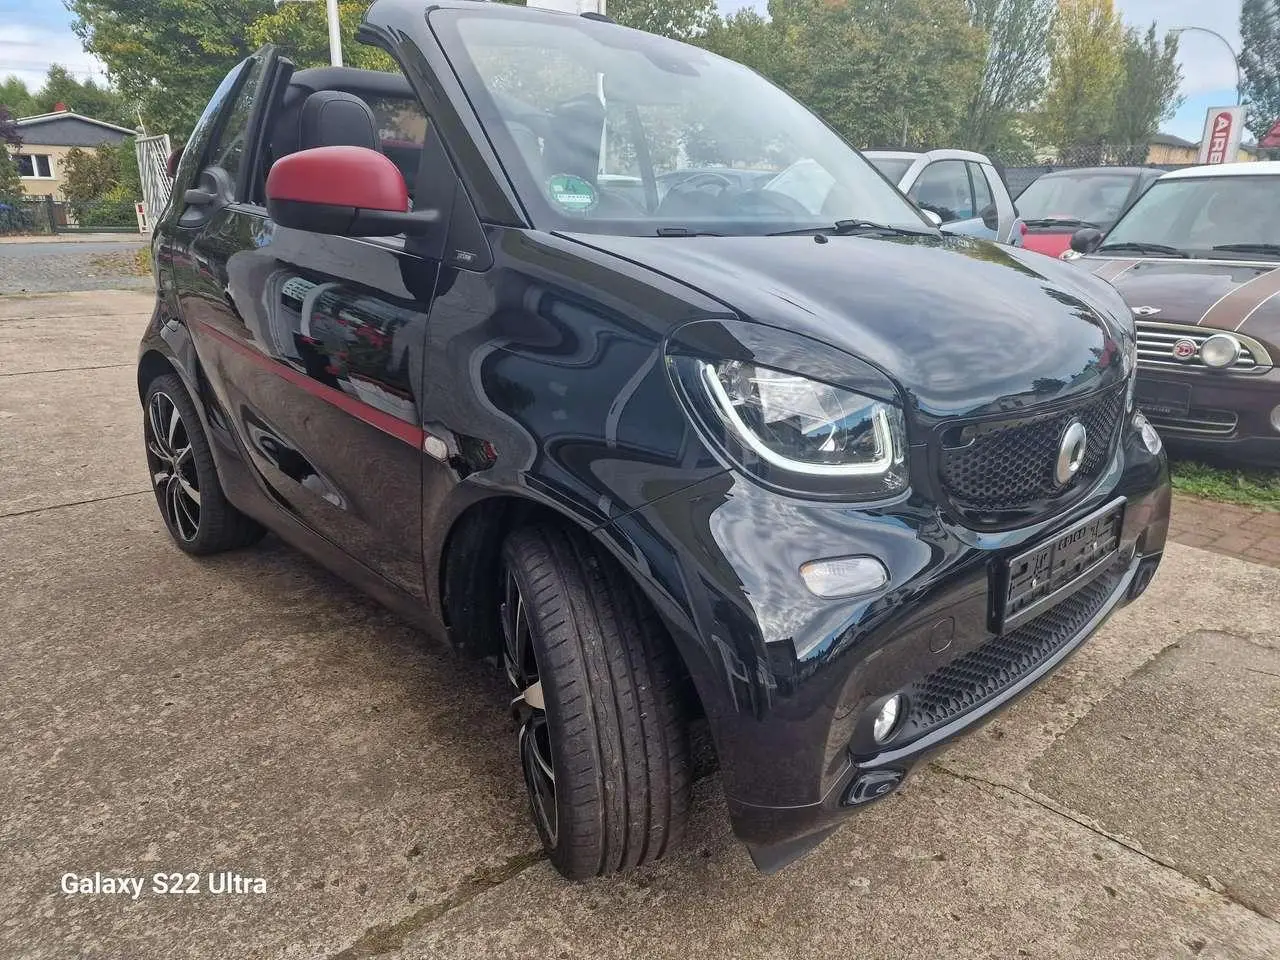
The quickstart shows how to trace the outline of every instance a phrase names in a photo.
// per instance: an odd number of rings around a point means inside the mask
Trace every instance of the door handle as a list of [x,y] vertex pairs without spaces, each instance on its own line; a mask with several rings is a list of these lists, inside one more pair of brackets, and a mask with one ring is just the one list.
[[215,200],[217,195],[213,191],[196,188],[185,190],[184,196],[184,200],[186,204],[194,206],[203,206],[211,204]]

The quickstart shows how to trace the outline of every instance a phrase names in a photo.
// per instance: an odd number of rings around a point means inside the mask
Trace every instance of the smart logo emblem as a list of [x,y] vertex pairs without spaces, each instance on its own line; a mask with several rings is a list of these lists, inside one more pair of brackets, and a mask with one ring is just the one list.
[[1087,431],[1083,423],[1074,419],[1064,432],[1059,448],[1055,469],[1055,477],[1059,485],[1066,485],[1074,478],[1084,460],[1087,444]]

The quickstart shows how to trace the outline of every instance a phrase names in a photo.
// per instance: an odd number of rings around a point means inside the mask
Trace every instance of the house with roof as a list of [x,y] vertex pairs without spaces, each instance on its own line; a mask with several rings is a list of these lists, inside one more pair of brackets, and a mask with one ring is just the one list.
[[115,144],[134,136],[135,132],[125,127],[75,113],[58,104],[52,113],[16,119],[15,124],[23,142],[15,157],[24,193],[32,197],[52,196],[56,200],[64,199],[61,188],[66,155],[74,148],[96,148],[105,142]]
[[[1152,137],[1148,149],[1147,163],[1155,165],[1190,164],[1197,164],[1199,160],[1200,143],[1191,141],[1169,134],[1159,133]],[[1258,159],[1256,146],[1241,144],[1236,158],[1237,162],[1250,162]]]

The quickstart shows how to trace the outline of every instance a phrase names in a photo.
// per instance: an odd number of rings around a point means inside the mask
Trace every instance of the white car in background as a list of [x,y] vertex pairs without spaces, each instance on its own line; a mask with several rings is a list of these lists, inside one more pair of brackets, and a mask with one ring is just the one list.
[[968,235],[1021,247],[1026,231],[1003,180],[988,157],[975,152],[951,149],[941,149],[924,152],[898,151],[865,151],[864,156],[920,208],[937,216],[945,232]]

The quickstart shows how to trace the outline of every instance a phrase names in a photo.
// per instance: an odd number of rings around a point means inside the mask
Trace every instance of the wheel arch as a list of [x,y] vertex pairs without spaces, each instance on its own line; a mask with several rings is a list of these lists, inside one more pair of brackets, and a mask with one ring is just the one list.
[[[633,565],[620,560],[614,540],[601,534],[602,527],[566,510],[517,494],[501,493],[472,502],[453,518],[438,557],[436,586],[440,600],[441,614],[450,642],[465,655],[483,658],[501,653],[501,628],[498,618],[502,543],[510,532],[523,526],[542,523],[566,527],[591,540],[635,586],[639,601],[654,611],[663,627],[664,636],[687,674],[690,665],[650,592]],[[686,684],[691,715],[702,715],[704,706],[693,682]]]

